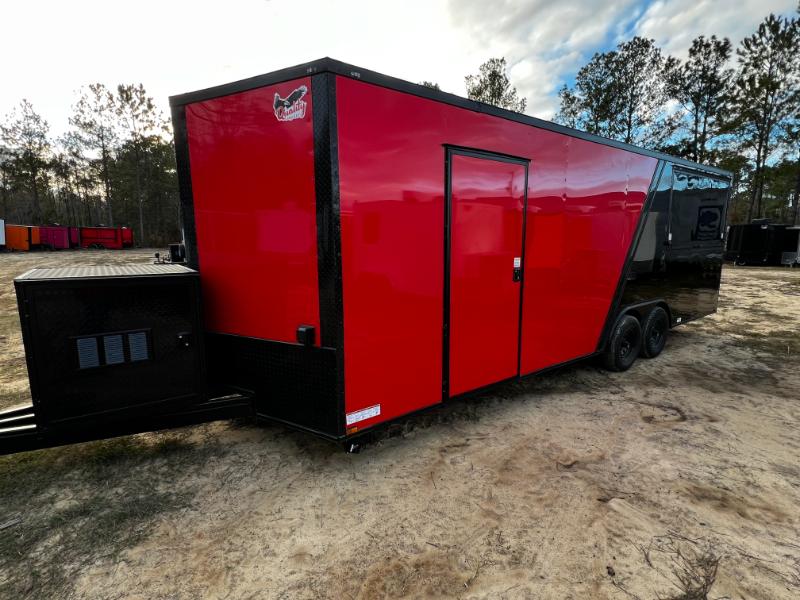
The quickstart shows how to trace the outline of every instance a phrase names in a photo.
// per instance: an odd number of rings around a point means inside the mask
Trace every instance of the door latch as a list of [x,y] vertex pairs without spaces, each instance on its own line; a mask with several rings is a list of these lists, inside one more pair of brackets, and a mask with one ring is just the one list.
[[513,264],[514,265],[513,272],[513,282],[520,282],[522,277],[521,262],[521,257],[515,257]]

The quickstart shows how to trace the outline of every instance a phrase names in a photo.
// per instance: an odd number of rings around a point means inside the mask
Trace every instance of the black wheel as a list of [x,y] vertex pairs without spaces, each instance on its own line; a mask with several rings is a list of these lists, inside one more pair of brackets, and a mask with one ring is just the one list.
[[631,315],[625,315],[619,319],[613,331],[603,358],[606,368],[613,371],[625,371],[632,366],[640,352],[642,342],[641,327],[638,320]]
[[662,352],[665,346],[667,334],[669,327],[669,319],[666,311],[660,307],[655,307],[645,319],[642,325],[642,339],[641,356],[648,358],[654,358]]

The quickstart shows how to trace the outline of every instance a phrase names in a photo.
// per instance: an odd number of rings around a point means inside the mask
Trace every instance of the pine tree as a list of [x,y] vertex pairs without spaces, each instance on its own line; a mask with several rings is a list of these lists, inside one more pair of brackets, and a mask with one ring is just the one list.
[[70,119],[70,124],[75,127],[82,143],[89,152],[97,155],[97,159],[93,161],[93,166],[103,186],[108,225],[114,224],[110,167],[113,150],[117,142],[118,135],[115,129],[116,120],[115,115],[116,108],[113,94],[101,84],[95,82],[82,91],[80,98],[73,108],[73,114]]
[[527,103],[526,99],[519,97],[516,88],[512,86],[508,77],[505,57],[489,59],[479,67],[479,74],[465,76],[465,82],[469,99],[483,102],[517,112],[524,112]]
[[770,14],[759,26],[756,32],[743,40],[741,46],[737,49],[738,65],[731,101],[731,118],[729,126],[735,133],[740,147],[753,154],[754,170],[750,188],[750,204],[748,212],[748,221],[763,214],[763,198],[765,183],[765,169],[778,144],[779,137],[797,112],[800,99],[800,73],[798,67],[798,57],[800,53],[800,21],[796,18],[784,18]]
[[660,51],[651,39],[635,37],[629,41],[619,44],[614,51],[598,53],[579,71],[573,88],[563,87],[560,91],[561,106],[556,118],[561,123],[582,129],[590,133],[650,148],[660,148],[666,143],[676,128],[676,117],[667,111],[668,97],[663,75],[665,62]]
[[711,147],[716,139],[724,132],[724,120],[728,111],[728,94],[734,71],[726,67],[732,52],[730,40],[726,38],[720,39],[713,35],[709,38],[701,36],[693,40],[687,61],[683,63],[671,57],[667,59],[665,67],[667,91],[670,97],[678,101],[685,115],[682,121],[683,128],[688,132],[678,143],[678,151],[680,155],[698,162],[706,162],[710,156]]
[[31,206],[30,215],[34,222],[38,223],[42,220],[41,198],[46,188],[46,171],[50,154],[49,125],[34,109],[32,105],[27,99],[23,99],[18,107],[6,119],[6,123],[0,126],[0,141],[8,150],[14,165],[14,172],[27,186],[31,194]]

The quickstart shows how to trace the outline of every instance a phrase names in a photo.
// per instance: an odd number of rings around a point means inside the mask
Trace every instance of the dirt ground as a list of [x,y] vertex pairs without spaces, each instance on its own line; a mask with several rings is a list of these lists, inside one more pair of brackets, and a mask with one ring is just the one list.
[[[395,426],[359,455],[350,455],[321,440],[274,425],[225,422],[0,458],[0,598],[443,598],[772,599],[800,596],[800,269],[725,268],[719,313],[674,331],[661,358],[638,361],[628,373],[610,374],[589,363],[573,366],[474,400],[453,403]],[[11,278],[35,265],[149,260],[149,252],[75,252],[0,256],[0,407],[26,400],[28,391]]]

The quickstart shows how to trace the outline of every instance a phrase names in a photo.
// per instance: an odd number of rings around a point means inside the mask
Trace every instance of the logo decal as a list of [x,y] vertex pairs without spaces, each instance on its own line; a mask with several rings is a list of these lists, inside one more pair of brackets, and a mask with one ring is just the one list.
[[306,86],[302,85],[295,89],[285,98],[281,98],[279,94],[275,92],[273,105],[275,117],[280,121],[289,121],[304,118],[306,111],[306,102],[301,99],[306,95],[308,90]]
[[696,227],[695,239],[700,241],[715,240],[719,237],[720,228],[722,213],[722,206],[700,206],[698,210],[698,215]]

